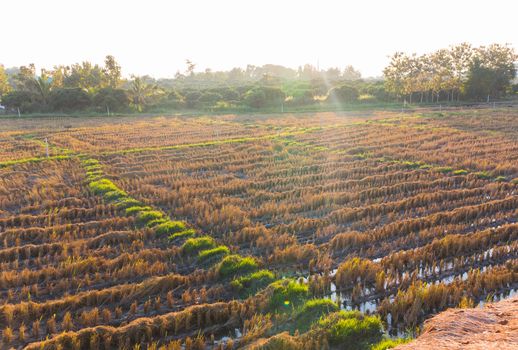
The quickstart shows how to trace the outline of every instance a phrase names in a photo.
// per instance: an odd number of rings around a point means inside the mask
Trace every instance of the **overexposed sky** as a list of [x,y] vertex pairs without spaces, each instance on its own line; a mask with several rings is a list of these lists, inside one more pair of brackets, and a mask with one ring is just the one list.
[[226,70],[236,66],[244,67],[248,64],[259,65],[271,63],[294,67],[309,63],[325,68],[351,64],[361,71],[363,76],[379,76],[388,61],[387,56],[396,51],[423,53],[465,41],[478,45],[495,42],[512,44],[518,50],[518,0],[445,0],[423,1],[401,0],[345,0],[339,1],[271,0],[0,0],[0,25],[2,36],[0,42],[0,63],[8,67],[34,63],[39,67],[51,68],[54,64],[69,64],[86,60],[101,64],[108,53],[114,55],[123,68],[123,76],[148,74],[157,77],[172,77],[177,70],[185,71],[185,59],[190,59],[197,64],[196,72],[209,67],[215,70]]

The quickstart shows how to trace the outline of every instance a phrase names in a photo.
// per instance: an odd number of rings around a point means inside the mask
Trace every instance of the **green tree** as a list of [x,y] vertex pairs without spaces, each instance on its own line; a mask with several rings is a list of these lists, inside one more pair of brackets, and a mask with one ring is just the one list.
[[41,75],[32,79],[32,88],[39,98],[44,106],[48,105],[48,100],[51,90],[51,79],[47,74],[45,70],[42,70]]
[[97,109],[102,111],[119,112],[128,109],[130,101],[128,94],[125,90],[121,89],[114,89],[110,87],[101,89],[93,96],[93,104]]
[[108,80],[102,67],[98,65],[94,65],[86,60],[80,64],[75,64],[70,67],[70,71],[68,76],[64,80],[64,87],[69,88],[80,88],[92,92],[96,91],[108,85]]
[[129,92],[131,103],[138,112],[142,112],[146,106],[150,104],[158,98],[161,92],[158,86],[146,83],[142,77],[134,76],[131,85]]
[[0,98],[1,100],[2,96],[11,91],[12,88],[11,87],[9,83],[7,74],[6,73],[3,65],[0,65]]
[[475,50],[474,58],[470,66],[468,76],[465,87],[466,96],[472,99],[483,100],[489,97],[496,98],[501,98],[511,91],[511,84],[516,75],[516,68],[514,63],[518,58],[513,48],[502,45],[494,44],[487,47],[480,47]]
[[53,89],[49,96],[50,106],[52,110],[57,111],[70,112],[83,110],[90,106],[91,102],[90,97],[87,92],[80,88],[65,88],[61,89]]
[[104,72],[107,78],[108,84],[108,86],[112,88],[113,89],[117,88],[120,84],[121,80],[121,67],[116,61],[114,57],[110,55],[108,55],[105,59],[105,65]]

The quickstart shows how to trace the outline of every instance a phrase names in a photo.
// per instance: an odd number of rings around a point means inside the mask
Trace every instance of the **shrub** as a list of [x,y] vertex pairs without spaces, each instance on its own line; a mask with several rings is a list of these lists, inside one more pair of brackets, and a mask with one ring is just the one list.
[[449,173],[453,171],[453,168],[451,167],[436,167],[435,169],[439,172],[444,174]]
[[287,308],[293,305],[298,305],[302,303],[307,298],[308,294],[308,286],[304,284],[299,283],[292,279],[286,279],[282,280],[279,280],[271,284],[273,291],[272,295],[270,299],[270,308],[276,310],[281,310],[281,307]]
[[191,238],[189,239],[182,245],[182,249],[184,253],[190,254],[198,252],[202,250],[214,248],[216,245],[216,243],[212,237],[208,236],[201,236],[203,237]]
[[216,257],[222,257],[231,253],[228,247],[224,246],[218,246],[216,247],[211,249],[205,250],[199,252],[198,257],[199,261],[203,263]]
[[130,100],[126,91],[121,89],[103,88],[98,91],[93,98],[93,105],[104,112],[108,106],[110,112],[116,112],[123,111],[128,109]]
[[475,173],[475,177],[476,176],[481,179],[489,179],[491,177],[489,173],[485,171],[483,171]]
[[359,94],[358,90],[354,87],[349,85],[343,85],[338,87],[332,88],[329,92],[327,97],[327,101],[342,103],[347,103],[354,102],[358,100]]
[[158,218],[160,219],[155,219],[150,221],[146,223],[146,226],[150,228],[168,222],[168,219],[164,218]]
[[84,166],[96,166],[100,164],[98,160],[93,158],[87,158],[89,159],[84,159],[82,162]]
[[313,327],[313,331],[326,334],[327,338],[332,345],[349,344],[349,349],[359,350],[368,349],[374,344],[381,340],[382,332],[382,324],[379,316],[366,316],[358,311],[341,311],[330,314],[323,318]]
[[103,194],[104,199],[108,201],[114,201],[119,200],[123,198],[127,197],[127,194],[124,192],[120,190],[113,190],[115,191],[110,191]]
[[173,234],[168,237],[169,240],[173,240],[178,239],[190,237],[195,235],[195,230],[193,229],[186,229],[186,230],[176,233]]
[[299,313],[297,314],[295,324],[295,328],[301,332],[306,332],[310,328],[312,324],[322,316],[330,313],[339,311],[339,307],[336,303],[329,299],[314,299],[306,301]]
[[133,198],[127,197],[123,198],[122,198],[114,205],[118,208],[121,208],[126,209],[130,207],[133,207],[137,206],[138,207],[142,207],[142,203],[139,201]]
[[125,209],[126,216],[127,215],[133,215],[138,214],[138,213],[152,210],[152,208],[148,206],[132,206],[130,207]]
[[495,178],[495,181],[498,182],[503,182],[507,181],[507,178],[504,176],[499,176]]
[[151,210],[147,211],[142,211],[138,213],[137,218],[137,222],[141,224],[146,224],[151,221],[163,218],[163,214],[161,212],[154,210]]
[[179,221],[167,221],[165,222],[160,224],[155,228],[155,232],[160,235],[168,235],[180,232],[185,230],[186,228],[184,223]]
[[385,350],[393,348],[401,344],[407,343],[412,339],[410,338],[399,338],[395,339],[385,339],[371,347],[370,350]]
[[104,194],[108,192],[116,191],[124,193],[124,192],[120,190],[117,186],[107,179],[101,179],[101,180],[90,182],[89,186],[93,193],[96,194]]
[[89,106],[91,103],[90,97],[87,92],[79,88],[64,88],[60,89],[56,89],[51,92],[49,97],[50,103],[51,108],[55,111],[75,111],[82,110]]
[[245,276],[240,277],[232,281],[231,285],[234,289],[243,294],[248,294],[253,293],[260,289],[265,287],[274,281],[275,281],[275,274],[268,270],[263,269]]
[[291,336],[286,332],[280,333],[271,337],[266,340],[262,340],[257,342],[256,344],[252,344],[250,347],[251,350],[299,350],[303,348],[303,344],[301,342],[298,337]]
[[251,257],[243,257],[239,255],[229,255],[224,258],[220,263],[218,267],[218,273],[223,277],[234,276],[238,274],[242,274],[246,273],[251,272],[257,269],[257,262]]

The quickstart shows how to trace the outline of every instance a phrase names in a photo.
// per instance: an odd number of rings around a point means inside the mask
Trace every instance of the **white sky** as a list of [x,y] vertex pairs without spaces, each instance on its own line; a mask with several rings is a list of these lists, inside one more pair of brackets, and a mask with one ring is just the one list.
[[244,67],[248,64],[260,65],[268,63],[280,64],[294,68],[305,63],[318,64],[323,68],[352,64],[366,76],[380,75],[388,60],[387,56],[396,51],[423,53],[465,41],[477,45],[495,42],[512,44],[518,50],[518,0],[437,0],[429,1],[395,0],[320,0],[316,1],[296,0],[150,0],[141,1],[125,0],[0,0],[0,26],[2,33],[0,44],[0,62],[7,67],[35,63],[38,68],[87,60],[100,64],[108,53],[114,55],[123,68],[123,74],[149,74],[156,77],[172,77],[178,69],[184,70],[187,57],[197,63],[197,72],[209,67],[215,70],[226,70],[236,66]]

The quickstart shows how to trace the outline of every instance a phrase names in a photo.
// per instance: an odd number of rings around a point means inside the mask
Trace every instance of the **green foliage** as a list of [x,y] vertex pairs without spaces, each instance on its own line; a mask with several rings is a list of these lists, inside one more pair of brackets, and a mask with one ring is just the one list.
[[299,332],[306,332],[310,328],[312,324],[322,316],[330,313],[339,311],[339,307],[336,303],[329,299],[314,299],[306,301],[306,302],[298,313],[295,319],[295,329],[299,330]]
[[137,222],[140,224],[146,224],[152,221],[163,218],[163,214],[161,212],[154,210],[149,210],[147,211],[140,211],[137,215]]
[[235,279],[231,282],[231,285],[235,290],[243,295],[248,295],[257,291],[265,287],[274,281],[275,281],[275,274],[268,270],[263,269],[244,276],[239,277]]
[[121,89],[107,88],[102,88],[94,95],[93,100],[93,105],[101,112],[107,112],[108,110],[111,112],[120,112],[128,110],[130,102],[128,94],[125,90]]
[[184,223],[179,221],[166,221],[156,226],[155,231],[157,234],[162,235],[169,235],[184,231],[186,230],[186,227]]
[[302,284],[292,279],[282,279],[284,280],[279,280],[271,284],[271,288],[273,289],[272,297],[270,299],[270,308],[273,310],[282,311],[286,311],[291,310],[292,306],[300,305],[308,296],[308,287],[306,284]]
[[8,92],[2,96],[2,104],[8,109],[15,110],[19,108],[22,113],[29,113],[37,111],[43,108],[38,101],[37,95],[31,92],[27,91],[22,91],[14,90],[9,92]]
[[188,239],[182,246],[182,251],[187,254],[190,254],[198,252],[202,250],[210,249],[216,247],[216,243],[212,237],[208,236],[201,236],[203,237],[192,238]]
[[70,157],[71,156],[62,155],[64,156],[60,156],[42,157],[38,158],[36,157],[19,159],[0,162],[0,168],[2,168],[19,164],[28,163],[37,163],[42,161],[53,160],[58,160],[69,159]]
[[340,311],[328,315],[320,320],[311,330],[320,333],[326,334],[331,345],[345,345],[344,349],[357,350],[369,349],[373,344],[377,343],[381,340],[382,332],[382,322],[378,316],[366,316],[358,311]]
[[285,98],[284,92],[280,88],[261,86],[257,86],[247,91],[244,96],[244,103],[252,107],[257,108],[272,106],[280,106],[283,102]]
[[407,343],[407,342],[411,341],[411,338],[398,338],[396,339],[385,339],[376,344],[372,345],[370,349],[371,350],[385,350],[393,348],[401,344]]
[[123,198],[127,198],[127,194],[121,190],[116,190],[112,191],[109,191],[104,193],[103,195],[104,199],[111,202],[114,201],[119,200]]
[[505,95],[508,89],[510,89],[511,83],[515,76],[516,72],[513,62],[509,62],[506,65],[494,67],[495,63],[503,63],[502,61],[498,62],[487,62],[484,64],[481,59],[475,58],[470,67],[465,88],[466,97],[474,100],[485,101],[487,97],[498,98]]
[[86,167],[91,166],[99,166],[100,164],[98,160],[96,159],[90,158],[82,160],[82,164]]
[[468,171],[463,169],[461,169],[453,171],[453,174],[456,175],[464,175],[468,174]]
[[121,198],[115,205],[116,207],[124,209],[127,209],[131,207],[137,207],[142,208],[143,203],[133,198],[127,197],[125,198]]
[[85,109],[90,106],[91,102],[90,97],[87,92],[80,88],[64,88],[62,89],[56,89],[51,92],[49,98],[49,102],[51,107],[53,111],[60,111],[64,112],[71,111],[80,111]]
[[117,186],[107,179],[100,179],[102,180],[94,181],[89,183],[89,187],[94,194],[103,195],[109,192],[115,192],[124,193],[124,192],[120,190]]
[[168,222],[168,219],[164,218],[159,218],[147,222],[146,225],[146,226],[150,228]]
[[250,348],[252,350],[299,350],[303,348],[300,342],[297,337],[290,336],[288,332],[280,333],[269,338],[263,343],[258,344]]
[[138,214],[138,213],[152,210],[153,209],[149,206],[143,206],[139,205],[137,206],[132,206],[125,209],[125,212],[127,216]]
[[453,169],[452,167],[436,167],[435,170],[439,172],[445,174],[450,173],[454,170]]
[[201,251],[198,254],[198,259],[200,263],[204,263],[208,261],[213,261],[217,258],[221,258],[231,253],[228,247],[221,245],[214,248]]
[[257,263],[252,257],[243,257],[239,255],[229,255],[222,260],[218,266],[217,271],[221,277],[226,277],[235,276],[239,274],[243,274],[251,272],[258,268]]
[[190,237],[195,235],[195,233],[196,233],[194,229],[187,229],[173,234],[168,237],[169,240],[173,240]]
[[332,88],[329,92],[327,97],[327,101],[331,102],[342,103],[348,103],[355,102],[359,99],[359,94],[358,90],[354,87],[349,85],[343,85],[338,87]]
[[484,171],[479,172],[475,173],[475,177],[476,176],[481,179],[490,179],[491,177],[491,176],[488,172]]

